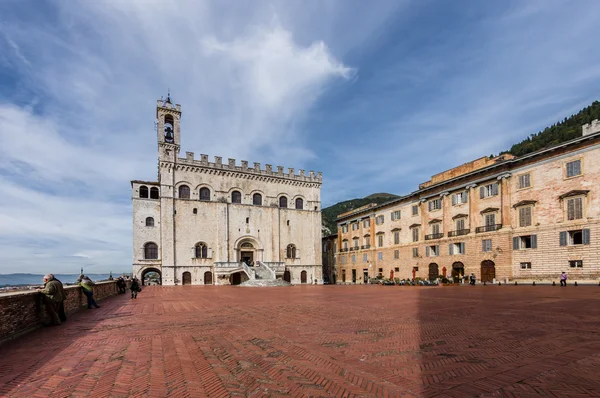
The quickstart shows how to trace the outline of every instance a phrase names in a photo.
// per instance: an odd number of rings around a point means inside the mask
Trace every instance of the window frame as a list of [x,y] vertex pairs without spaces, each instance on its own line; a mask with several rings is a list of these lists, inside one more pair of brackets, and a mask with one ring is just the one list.
[[569,260],[569,268],[575,268],[575,269],[579,268],[583,268],[583,260]]
[[[533,213],[534,213],[533,209],[534,205],[527,205],[523,206],[519,206],[517,209],[518,215],[517,213],[518,219],[518,227],[520,228],[529,227],[533,225]],[[528,210],[529,212],[528,216],[529,220],[529,223],[527,224],[524,223],[523,216],[522,212],[524,212]],[[527,221],[527,218],[525,218],[525,221]]]
[[[252,199],[253,201],[253,205],[258,206],[262,206],[262,194],[255,192],[253,195]],[[258,201],[257,199],[258,197]]]
[[231,203],[234,204],[241,204],[242,202],[242,195],[241,191],[237,190],[233,190],[231,193],[230,198],[231,196]]
[[159,258],[158,245],[154,242],[146,242],[143,247],[144,253],[144,260],[156,260]]
[[155,227],[155,222],[154,217],[150,217],[150,216],[145,218],[145,226],[148,227]]
[[419,227],[413,227],[412,230],[412,241],[414,242],[418,242],[420,239],[420,234]]
[[523,270],[531,270],[532,268],[532,263],[530,262],[520,262],[520,269]]
[[491,238],[487,238],[489,239],[482,239],[482,252],[492,252],[493,250],[493,243]]
[[[565,204],[564,212],[565,210],[565,219],[568,221],[574,221],[581,220],[585,219],[585,203],[584,198],[587,196],[581,195],[578,196],[570,197],[564,199]],[[569,202],[581,201],[580,202],[581,205],[580,212],[581,217],[576,217],[577,210],[574,204],[573,209],[573,218],[569,218]]]
[[[584,174],[583,169],[583,163],[582,158],[578,158],[565,162],[564,167],[564,179],[570,179],[579,177],[583,175]],[[575,164],[573,163],[578,163],[579,173],[577,174],[569,175],[569,165]]]
[[199,190],[199,200],[202,201],[210,201],[211,196],[211,192],[210,188],[206,187],[201,187]]
[[183,184],[178,186],[178,199],[190,199],[191,197],[191,191],[190,187],[186,184]]
[[295,201],[295,209],[298,210],[303,210],[304,208],[304,200],[301,198],[296,198]]
[[[522,190],[530,188],[532,188],[531,177],[531,172],[526,172],[528,173],[523,173],[516,176],[517,177],[516,182],[517,180],[517,190]],[[527,178],[528,185],[525,186],[521,184],[522,180],[521,181],[522,177],[524,179],[526,176]]]

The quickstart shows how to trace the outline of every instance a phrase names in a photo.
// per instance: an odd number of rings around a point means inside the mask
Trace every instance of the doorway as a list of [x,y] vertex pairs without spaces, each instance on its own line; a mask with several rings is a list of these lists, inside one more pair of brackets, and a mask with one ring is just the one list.
[[495,278],[495,265],[493,261],[489,260],[484,260],[481,264],[481,281],[484,282],[492,283]]
[[242,281],[240,272],[237,272],[231,275],[231,284],[234,285],[240,285]]
[[352,269],[352,283],[355,284],[356,282],[357,275],[356,270],[357,269]]
[[191,273],[189,272],[184,272],[182,275],[182,284],[185,285],[191,285]]
[[434,263],[430,263],[432,264],[429,264],[429,271],[428,276],[430,281],[432,281],[438,278],[439,274],[439,269],[438,264]]
[[211,285],[213,284],[212,277],[212,272],[208,271],[207,270],[204,274],[204,284],[207,285]]
[[283,276],[283,280],[289,283],[291,283],[291,274],[289,270],[285,270]]
[[368,269],[363,269],[363,283],[366,284],[368,283],[369,277],[368,273]]
[[464,264],[461,262],[456,262],[452,264],[452,277],[455,282],[459,282],[459,280],[463,278],[464,274]]
[[301,274],[301,282],[302,284],[306,284],[307,282],[307,273],[306,271],[302,271]]
[[245,263],[250,266],[254,266],[254,252],[252,251],[241,251],[241,261]]

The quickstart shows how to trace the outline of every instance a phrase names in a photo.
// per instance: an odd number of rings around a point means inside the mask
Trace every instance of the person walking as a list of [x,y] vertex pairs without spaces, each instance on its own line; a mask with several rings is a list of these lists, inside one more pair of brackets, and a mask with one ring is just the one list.
[[567,274],[563,271],[560,277],[560,285],[561,287],[564,286],[566,287],[567,285]]
[[119,277],[116,282],[119,292],[119,294],[124,294],[126,291],[126,284],[124,279],[122,278],[124,277]]
[[52,324],[59,325],[67,320],[64,308],[64,301],[66,298],[66,294],[63,287],[62,282],[55,278],[53,274],[48,274],[43,278],[44,282],[44,289],[37,289],[37,291],[41,293],[49,315],[51,319]]
[[93,307],[100,308],[100,307],[95,301],[93,297],[93,287],[95,284],[90,278],[84,275],[80,275],[77,282],[81,287],[83,292],[86,296],[87,300],[87,308],[90,309]]
[[141,291],[140,285],[139,284],[139,280],[135,277],[134,277],[131,284],[130,288],[131,292],[131,298],[136,300],[138,292]]
[[476,277],[474,273],[471,273],[470,278],[470,285],[475,285],[476,283]]

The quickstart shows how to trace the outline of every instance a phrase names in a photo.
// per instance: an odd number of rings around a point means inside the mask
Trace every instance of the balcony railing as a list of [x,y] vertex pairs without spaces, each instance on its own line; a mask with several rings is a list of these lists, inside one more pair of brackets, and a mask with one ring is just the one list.
[[340,251],[343,252],[347,252],[350,250],[347,248],[341,248]]
[[370,244],[365,245],[361,246],[361,249],[368,249],[370,248]]
[[445,235],[442,233],[435,233],[437,234],[433,234],[425,235],[425,240],[429,240],[442,238]]
[[502,228],[502,224],[491,224],[493,225],[489,225],[478,227],[476,229],[476,233],[478,233],[496,231]]
[[448,233],[448,237],[460,236],[469,234],[470,233],[470,229],[464,229],[460,230],[450,231]]

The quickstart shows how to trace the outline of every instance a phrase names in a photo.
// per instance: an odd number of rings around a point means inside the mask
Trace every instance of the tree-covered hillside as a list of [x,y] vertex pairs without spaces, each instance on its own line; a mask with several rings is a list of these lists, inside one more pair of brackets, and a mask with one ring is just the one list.
[[544,129],[536,134],[532,134],[526,139],[517,144],[513,145],[510,150],[505,152],[518,156],[523,155],[573,139],[581,136],[582,131],[581,126],[590,122],[595,119],[600,119],[600,101],[595,101],[589,106],[585,108],[578,113],[564,120]]
[[322,210],[323,235],[326,236],[332,234],[337,233],[337,225],[336,220],[338,215],[366,205],[372,203],[380,204],[388,201],[396,197],[396,195],[381,193],[370,195],[364,198],[354,199],[341,202],[335,204]]

